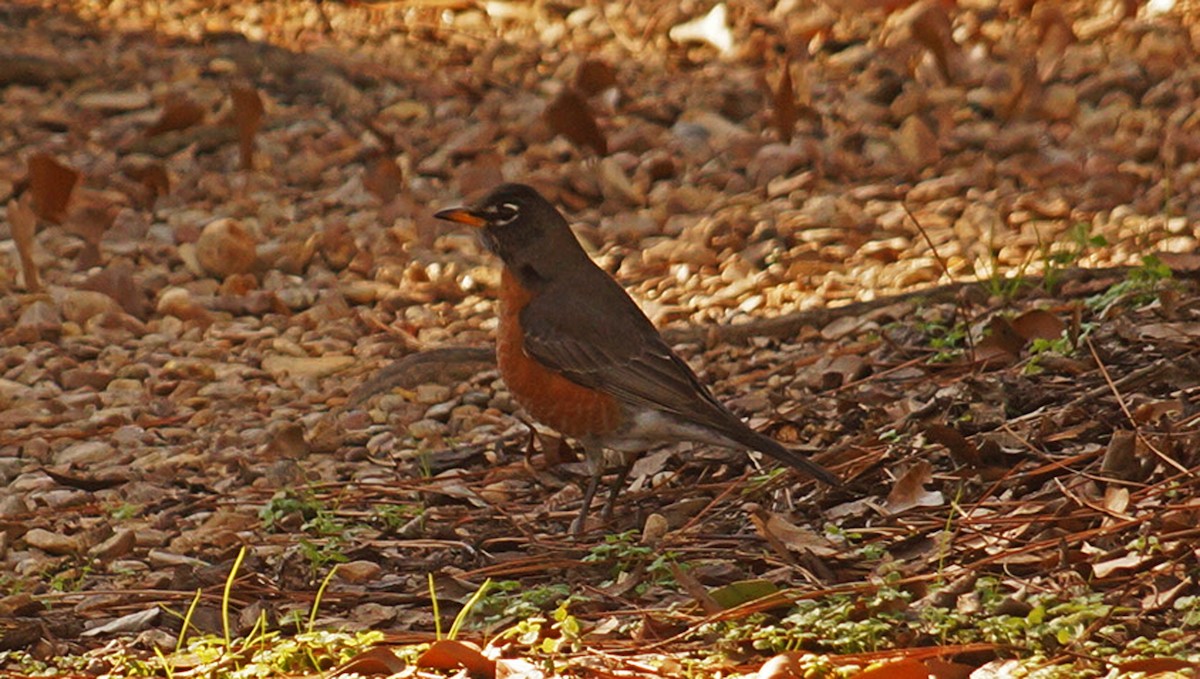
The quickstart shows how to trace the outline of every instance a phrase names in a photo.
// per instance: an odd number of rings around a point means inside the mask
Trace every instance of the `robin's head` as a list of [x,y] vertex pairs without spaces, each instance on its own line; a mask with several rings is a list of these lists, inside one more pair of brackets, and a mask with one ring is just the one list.
[[567,267],[574,266],[579,257],[588,259],[563,216],[533,188],[526,185],[509,183],[500,185],[477,202],[469,206],[443,210],[434,214],[437,218],[465,224],[479,228],[486,247],[501,258],[524,285],[531,286],[549,280],[560,274]]

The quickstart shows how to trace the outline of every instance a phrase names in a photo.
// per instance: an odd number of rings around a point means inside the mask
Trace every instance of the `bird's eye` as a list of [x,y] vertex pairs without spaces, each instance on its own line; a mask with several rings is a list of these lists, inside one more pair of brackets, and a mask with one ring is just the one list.
[[493,223],[498,226],[507,224],[514,220],[518,215],[519,211],[517,205],[513,203],[502,203],[494,206],[494,211],[495,215]]

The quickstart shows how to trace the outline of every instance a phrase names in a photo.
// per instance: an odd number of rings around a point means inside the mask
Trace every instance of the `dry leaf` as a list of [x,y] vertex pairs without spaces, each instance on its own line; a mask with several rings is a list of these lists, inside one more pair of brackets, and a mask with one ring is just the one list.
[[496,662],[483,655],[478,647],[462,641],[444,639],[435,642],[419,657],[417,663],[418,667],[445,670],[457,670],[462,667],[475,677],[494,677],[496,670]]
[[1096,563],[1092,566],[1094,575],[1099,578],[1104,578],[1119,570],[1125,570],[1137,568],[1147,561],[1155,557],[1146,554],[1134,552],[1127,553],[1129,554],[1102,562]]
[[988,334],[975,345],[976,360],[985,364],[1010,362],[1019,356],[1026,342],[1024,338],[1016,331],[1008,320],[1000,316],[994,316],[987,326]]
[[1125,480],[1135,480],[1141,475],[1141,466],[1136,454],[1137,444],[1135,432],[1126,430],[1118,430],[1113,433],[1103,458],[1100,472],[1107,477]]
[[794,524],[776,513],[764,510],[767,517],[762,529],[771,534],[776,539],[790,550],[800,554],[811,553],[817,556],[833,556],[839,552],[828,540],[811,529]]
[[391,202],[403,189],[403,173],[393,158],[386,155],[379,155],[372,163],[363,181],[365,188],[385,203]]
[[914,39],[933,54],[941,74],[947,83],[954,83],[952,59],[957,59],[958,47],[953,38],[951,21],[944,7],[940,3],[928,2],[911,18],[910,29]]
[[80,178],[79,172],[60,163],[47,153],[37,153],[29,159],[29,184],[32,197],[31,207],[37,216],[58,225],[65,215],[68,203]]
[[949,426],[937,424],[930,424],[925,429],[925,435],[931,441],[945,446],[953,459],[959,464],[978,469],[982,465],[982,456],[974,444],[969,441],[957,430]]
[[607,155],[607,139],[600,129],[593,113],[585,100],[571,88],[566,88],[546,107],[544,115],[547,123],[556,133],[561,134],[578,146],[590,148],[600,156]]
[[389,648],[380,646],[371,649],[356,656],[332,671],[329,676],[339,676],[353,674],[367,676],[397,674],[408,667],[408,663],[400,658]]
[[126,174],[146,187],[150,194],[151,207],[157,198],[169,195],[171,189],[170,178],[163,164],[158,162],[153,162],[126,170]]
[[[709,592],[709,596],[724,609],[728,610],[752,601],[756,601],[779,594],[779,587],[769,580],[758,578],[732,582],[726,585],[716,588]],[[786,604],[785,600],[780,600],[780,604]]]
[[798,112],[791,71],[791,59],[785,55],[780,61],[780,71],[779,81],[773,96],[772,124],[783,143],[790,143],[798,117]]
[[1051,340],[1059,339],[1066,328],[1066,324],[1054,314],[1048,311],[1040,309],[1036,309],[1025,312],[1011,321],[1012,329],[1021,337],[1028,341],[1036,339]]
[[929,462],[923,460],[919,460],[898,478],[886,501],[886,507],[889,512],[895,514],[913,507],[932,506],[940,506],[944,504],[944,499],[940,491],[928,491],[923,486],[932,479],[932,468]]
[[575,74],[575,89],[585,96],[592,96],[617,85],[616,73],[612,66],[603,60],[590,58],[581,63]]
[[41,288],[38,272],[33,257],[34,236],[36,231],[37,217],[29,205],[32,197],[28,193],[17,200],[9,200],[6,212],[12,235],[22,266],[26,289],[31,292],[39,292]]
[[234,121],[237,127],[242,169],[253,170],[253,162],[254,140],[260,126],[264,112],[264,105],[258,92],[254,87],[243,85],[235,85],[231,91],[233,106]]
[[148,138],[160,135],[167,132],[185,129],[200,123],[204,120],[206,112],[203,107],[184,96],[172,97],[167,101],[157,121],[145,131],[144,136]]
[[930,671],[923,662],[911,659],[904,659],[897,661],[879,665],[850,676],[853,679],[929,679]]

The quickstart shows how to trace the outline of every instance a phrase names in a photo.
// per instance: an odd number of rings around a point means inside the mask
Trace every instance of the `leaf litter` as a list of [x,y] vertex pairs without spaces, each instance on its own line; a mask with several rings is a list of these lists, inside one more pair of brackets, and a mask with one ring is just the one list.
[[[91,671],[128,670],[116,658],[174,657],[185,611],[192,632],[251,637],[313,615],[322,629],[383,630],[384,645],[318,666],[370,673],[458,672],[547,676],[547,662],[565,673],[633,676],[712,672],[794,677],[823,653],[846,675],[875,662],[886,675],[1003,675],[1013,655],[1040,654],[1045,663],[1131,671],[1182,671],[1195,664],[1197,395],[1196,221],[1192,15],[1123,3],[867,3],[869,7],[609,5],[242,2],[213,10],[186,0],[117,8],[82,1],[4,6],[5,151],[0,157],[0,459],[1,653],[13,672],[69,654],[86,658]],[[530,182],[568,213],[594,257],[621,280],[716,392],[755,426],[808,451],[846,481],[830,491],[723,450],[670,448],[646,457],[621,497],[615,521],[576,543],[563,538],[587,472],[566,441],[530,429],[489,361],[495,268],[472,238],[432,219],[431,212],[505,179]],[[434,599],[447,626],[490,578],[497,588],[468,614],[462,636],[410,657],[404,644],[435,641]],[[861,621],[887,620],[888,633],[858,638]]]

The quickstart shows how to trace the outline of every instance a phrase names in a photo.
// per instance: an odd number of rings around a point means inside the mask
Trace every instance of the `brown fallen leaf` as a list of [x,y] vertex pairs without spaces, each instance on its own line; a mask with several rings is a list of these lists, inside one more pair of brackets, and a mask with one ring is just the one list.
[[904,659],[897,661],[879,665],[850,676],[854,679],[928,679],[930,675],[929,668],[921,661],[910,659]]
[[472,676],[490,678],[495,676],[496,670],[496,665],[495,661],[484,656],[479,648],[472,644],[456,640],[443,639],[435,642],[419,657],[417,663],[418,667],[435,669],[450,670],[466,669]]
[[951,456],[958,464],[978,469],[982,464],[982,456],[974,444],[969,441],[957,430],[950,426],[938,424],[930,424],[925,429],[925,435],[931,441],[946,447]]
[[384,203],[389,203],[403,190],[403,173],[393,158],[385,154],[381,154],[371,163],[363,182],[365,188]]
[[585,96],[592,96],[617,85],[616,73],[614,68],[607,62],[596,58],[589,58],[580,64],[575,74],[574,87]]
[[[758,514],[765,517],[760,530],[770,533],[774,539],[791,551],[801,554],[810,553],[820,556],[833,556],[839,552],[828,540],[811,529],[794,524],[778,514],[765,509],[760,509]],[[754,526],[759,527],[757,520]]]
[[989,323],[987,328],[988,334],[975,345],[975,357],[977,361],[986,365],[997,364],[1003,365],[1016,359],[1020,354],[1027,341],[1016,331],[1008,320],[1000,316],[996,316]]
[[1013,330],[1020,336],[1029,342],[1036,339],[1049,340],[1058,340],[1066,328],[1066,323],[1053,313],[1042,309],[1035,309],[1026,312],[1013,319],[1011,323]]
[[607,154],[607,140],[587,102],[571,88],[564,88],[560,94],[545,108],[544,117],[551,129],[565,137],[577,146],[589,148],[602,156]]
[[31,292],[39,292],[41,289],[38,271],[32,255],[37,221],[37,217],[30,206],[31,196],[27,193],[18,200],[10,200],[7,206],[6,212],[14,242],[16,246],[22,267],[26,289]]
[[185,96],[178,96],[170,99],[166,102],[160,115],[156,122],[144,132],[144,137],[148,138],[156,136],[172,131],[181,130],[203,122],[206,112],[203,107]]
[[130,479],[125,477],[97,478],[85,477],[57,472],[49,468],[44,467],[40,470],[58,484],[85,491],[92,492],[113,488],[127,483]]
[[148,207],[152,207],[155,201],[170,194],[171,187],[170,178],[163,164],[159,162],[152,162],[144,165],[126,170],[126,174],[146,188],[150,194]]
[[265,108],[256,88],[245,85],[235,85],[231,90],[231,96],[233,103],[233,117],[237,129],[242,168],[246,170],[253,170],[254,139],[260,127]]
[[897,480],[886,501],[886,507],[889,512],[895,514],[914,507],[927,506],[940,506],[945,503],[941,492],[925,490],[924,485],[932,479],[932,467],[928,461],[918,460],[915,464],[907,469]]
[[61,223],[73,192],[80,178],[80,173],[76,170],[60,163],[50,155],[43,153],[37,153],[29,159],[29,186],[32,197],[31,208],[37,216],[55,224]]
[[371,649],[356,656],[332,671],[331,676],[353,675],[376,676],[381,675],[388,676],[400,673],[408,667],[408,663],[401,659],[389,648],[380,646]]
[[790,143],[794,132],[795,126],[799,116],[791,71],[791,58],[785,54],[780,60],[780,72],[778,84],[773,95],[772,124],[783,143]]

